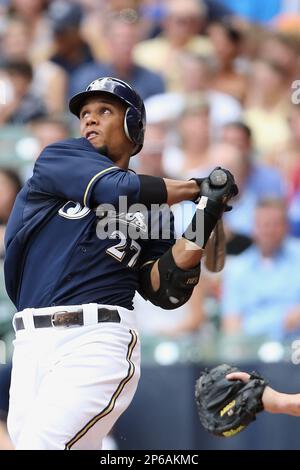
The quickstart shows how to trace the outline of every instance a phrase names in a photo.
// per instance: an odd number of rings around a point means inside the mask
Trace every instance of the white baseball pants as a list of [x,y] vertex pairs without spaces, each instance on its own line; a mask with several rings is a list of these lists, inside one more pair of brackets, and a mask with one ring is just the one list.
[[[52,450],[75,449],[100,450],[103,439],[130,403],[135,393],[140,375],[140,343],[135,327],[135,312],[116,306],[88,304],[83,306],[53,307],[42,309],[27,309],[22,312],[17,313],[15,317],[22,316],[25,328],[17,331],[14,346],[13,364],[8,421],[9,434],[16,449]],[[70,310],[76,307],[84,308],[84,326],[35,328],[33,324],[33,314],[48,314],[57,310]],[[121,323],[96,323],[92,313],[93,307],[116,308],[121,316]]]

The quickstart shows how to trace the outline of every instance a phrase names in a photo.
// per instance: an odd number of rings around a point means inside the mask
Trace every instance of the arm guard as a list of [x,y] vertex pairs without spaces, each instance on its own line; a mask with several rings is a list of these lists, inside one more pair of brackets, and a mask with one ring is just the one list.
[[158,262],[158,267],[160,279],[160,288],[156,291],[153,290],[151,280],[151,270],[156,260],[143,266],[140,271],[140,285],[138,291],[146,300],[150,300],[153,304],[169,310],[177,308],[183,305],[188,301],[192,294],[194,287],[198,283],[200,275],[200,264],[194,268],[189,270],[183,270],[178,267],[175,262],[172,253],[171,247],[167,252],[162,255]]

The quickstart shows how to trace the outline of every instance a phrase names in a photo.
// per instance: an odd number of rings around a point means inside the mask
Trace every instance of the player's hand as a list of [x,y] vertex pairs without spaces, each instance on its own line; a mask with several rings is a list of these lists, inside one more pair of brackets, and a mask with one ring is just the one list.
[[238,194],[238,188],[235,182],[234,177],[230,171],[226,169],[220,167],[216,167],[206,178],[194,178],[199,187],[199,197],[205,196],[214,201],[223,204],[225,211],[231,210],[231,207],[227,205],[227,202]]
[[[205,370],[196,382],[195,393],[195,397],[200,420],[206,430],[218,436],[230,437],[235,435],[247,427],[250,423],[256,419],[256,415],[264,409],[262,401],[262,397],[267,384],[263,377],[254,372],[250,375],[239,371],[238,369],[227,364],[222,364],[210,370]],[[229,376],[233,380],[228,380]]]
[[[280,397],[285,397],[286,395],[281,394],[270,387],[266,386],[263,392],[262,397],[262,401],[264,409],[265,410],[271,413],[276,413],[280,412],[279,405],[284,406],[285,403],[283,398]],[[239,380],[245,383],[245,384],[249,382],[250,378],[250,374],[243,372],[234,372],[227,375],[226,378],[228,380]]]
[[248,383],[248,382],[250,379],[250,374],[243,372],[234,372],[227,375],[226,374],[226,379],[229,380],[240,380],[244,382],[244,383]]

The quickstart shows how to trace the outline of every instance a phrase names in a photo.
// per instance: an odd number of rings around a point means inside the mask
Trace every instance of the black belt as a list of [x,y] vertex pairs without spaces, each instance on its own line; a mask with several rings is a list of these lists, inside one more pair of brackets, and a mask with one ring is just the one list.
[[[83,309],[79,309],[74,311],[57,311],[52,314],[46,315],[33,315],[34,328],[38,328],[57,327],[61,326],[65,327],[79,325],[84,325],[84,320]],[[103,308],[98,308],[98,323],[105,322],[109,322],[120,323],[120,316],[118,310],[109,309]],[[15,331],[25,329],[23,319],[24,318],[20,317],[15,319]]]

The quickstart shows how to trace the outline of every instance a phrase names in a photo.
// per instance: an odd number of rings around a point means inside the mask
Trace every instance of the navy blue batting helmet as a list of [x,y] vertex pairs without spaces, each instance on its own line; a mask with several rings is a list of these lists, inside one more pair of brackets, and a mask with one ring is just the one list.
[[135,147],[132,154],[133,155],[137,154],[143,147],[146,119],[146,114],[143,101],[133,88],[125,82],[116,78],[108,77],[103,77],[95,80],[89,84],[85,91],[77,94],[70,99],[69,106],[70,111],[78,117],[79,117],[81,108],[87,98],[100,93],[107,93],[113,95],[123,102],[128,106],[125,114],[124,123],[124,131],[129,140],[135,144]]

